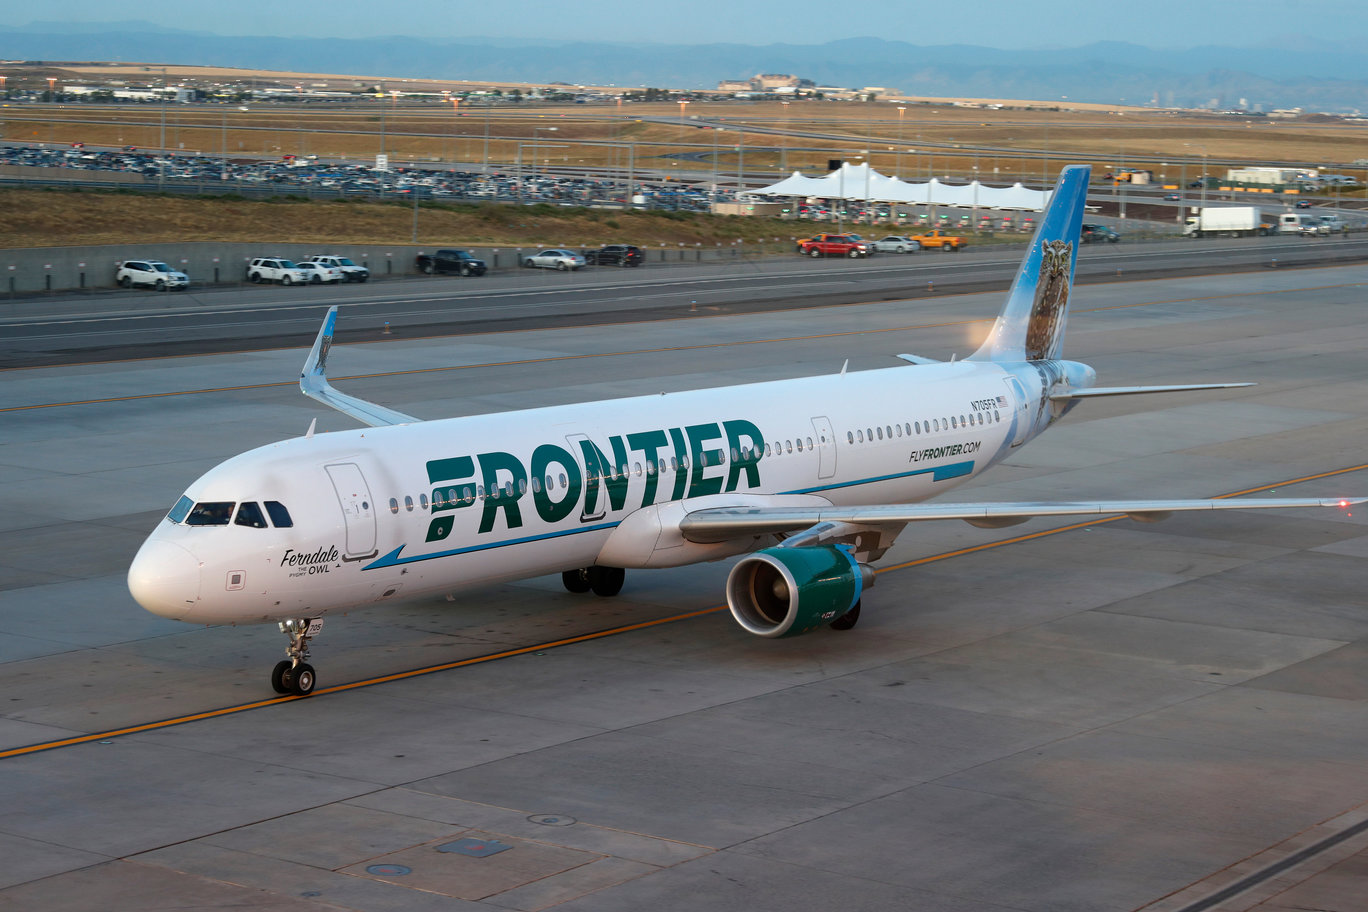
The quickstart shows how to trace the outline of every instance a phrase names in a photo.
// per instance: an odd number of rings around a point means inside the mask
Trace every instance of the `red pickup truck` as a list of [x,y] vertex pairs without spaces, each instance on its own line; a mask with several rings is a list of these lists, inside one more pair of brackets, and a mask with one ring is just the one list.
[[845,235],[822,234],[799,243],[799,253],[810,257],[840,256],[854,258],[869,256],[873,246],[862,240]]

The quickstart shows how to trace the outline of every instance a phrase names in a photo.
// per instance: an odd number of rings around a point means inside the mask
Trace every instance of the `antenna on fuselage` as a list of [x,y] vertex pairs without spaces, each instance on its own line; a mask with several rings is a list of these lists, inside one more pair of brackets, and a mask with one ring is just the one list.
[[840,372],[840,376],[843,377],[845,376],[849,361],[846,359],[844,363]]
[[305,439],[311,439],[314,435],[317,419],[316,417],[311,420],[311,422],[306,432]]

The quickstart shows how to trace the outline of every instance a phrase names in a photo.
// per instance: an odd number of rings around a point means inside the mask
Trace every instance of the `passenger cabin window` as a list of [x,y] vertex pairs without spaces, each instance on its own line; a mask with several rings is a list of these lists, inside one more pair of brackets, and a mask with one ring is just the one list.
[[268,524],[257,502],[243,502],[238,508],[234,524],[254,528],[266,528]]
[[235,504],[231,502],[203,502],[195,505],[186,519],[186,524],[194,526],[209,526],[228,525],[232,516]]
[[277,501],[268,501],[263,502],[273,526],[277,528],[291,528],[293,523],[289,512],[283,504]]

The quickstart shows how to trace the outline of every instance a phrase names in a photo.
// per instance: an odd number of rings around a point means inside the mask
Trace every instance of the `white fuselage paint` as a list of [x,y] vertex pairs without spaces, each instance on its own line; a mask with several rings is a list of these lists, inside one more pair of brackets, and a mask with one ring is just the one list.
[[[163,520],[136,558],[129,580],[142,604],[167,617],[206,624],[263,622],[321,615],[387,600],[435,594],[599,564],[622,567],[675,566],[750,551],[775,542],[771,535],[712,545],[683,541],[674,523],[688,510],[703,506],[912,503],[931,498],[979,474],[1047,425],[1053,417],[1041,400],[1055,377],[1038,365],[962,362],[900,367],[320,434],[266,445],[232,458],[200,477],[185,493],[194,502],[281,501],[292,513],[293,527],[191,526]],[[436,510],[432,498],[478,494],[483,464],[516,463],[529,472],[538,447],[549,443],[574,456],[575,466],[548,465],[553,487],[518,488],[514,472],[495,470],[490,480],[515,483],[513,497]],[[614,436],[625,453],[626,479],[602,479],[592,499],[584,438],[615,462]],[[467,456],[474,471],[465,479],[431,477],[432,464],[461,466]],[[537,492],[548,502],[575,497],[576,505],[563,516],[536,507]],[[667,446],[630,448],[629,434],[661,438]],[[703,449],[723,451],[720,464],[697,465]],[[432,541],[434,520],[450,516],[450,530]],[[560,474],[583,479],[578,493],[560,486]],[[735,429],[748,423],[762,434],[762,443]]]

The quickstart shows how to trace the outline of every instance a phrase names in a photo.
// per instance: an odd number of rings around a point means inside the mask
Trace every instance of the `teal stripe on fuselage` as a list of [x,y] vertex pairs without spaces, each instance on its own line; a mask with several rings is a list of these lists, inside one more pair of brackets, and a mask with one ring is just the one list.
[[[399,556],[407,545],[403,545],[362,568],[364,570],[378,569],[473,553],[505,547],[544,541],[567,536],[613,529],[621,523],[615,521],[579,528],[562,530],[515,539],[474,545],[468,547],[408,557]],[[974,465],[973,460],[936,467],[811,488],[782,492],[784,494],[805,494],[853,487],[931,473],[933,481],[943,481],[972,474]]]

